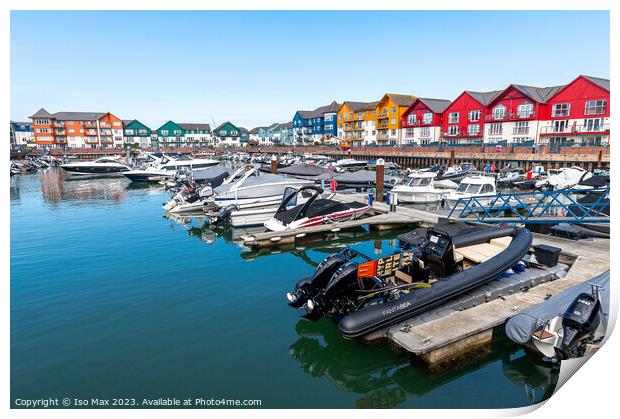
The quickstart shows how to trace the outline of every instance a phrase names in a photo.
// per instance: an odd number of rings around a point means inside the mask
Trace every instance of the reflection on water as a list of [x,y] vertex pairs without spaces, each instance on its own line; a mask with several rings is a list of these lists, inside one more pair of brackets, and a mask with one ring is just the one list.
[[557,372],[548,365],[538,364],[515,345],[504,338],[495,339],[491,346],[460,366],[452,366],[448,369],[430,372],[411,360],[408,354],[396,350],[385,343],[365,345],[353,340],[343,340],[336,327],[328,318],[317,322],[299,321],[295,329],[300,338],[289,348],[289,354],[305,372],[313,377],[326,379],[333,383],[339,390],[363,395],[356,401],[356,408],[392,408],[404,403],[409,395],[421,396],[429,393],[472,372],[479,370],[500,360],[503,374],[513,383],[523,387],[527,399],[532,403],[537,403],[550,397],[554,390],[558,377]]
[[62,201],[74,201],[79,202],[98,201],[100,200],[118,202],[122,201],[125,197],[125,193],[129,180],[123,177],[116,176],[112,177],[90,176],[83,177],[77,176],[68,176],[61,168],[53,168],[39,171],[41,185],[41,190],[43,197],[46,202],[55,203]]

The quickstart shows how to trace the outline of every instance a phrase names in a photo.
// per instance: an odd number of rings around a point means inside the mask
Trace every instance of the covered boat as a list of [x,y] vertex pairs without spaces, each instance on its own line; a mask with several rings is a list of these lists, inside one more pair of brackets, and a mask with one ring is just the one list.
[[540,180],[535,183],[535,188],[549,188],[562,190],[563,189],[569,189],[586,180],[594,176],[591,172],[577,166],[571,166],[573,167],[560,169],[556,173],[552,174],[545,178]]
[[349,248],[328,257],[318,266],[313,277],[299,280],[294,290],[286,295],[290,306],[298,308],[303,307],[307,313],[305,317],[310,320],[317,320],[326,314],[338,322],[342,335],[349,338],[357,338],[382,329],[429,310],[490,281],[498,277],[520,261],[527,254],[532,242],[532,234],[526,228],[506,227],[477,230],[454,236],[438,227],[428,229],[425,239],[413,248],[375,260]]
[[313,178],[317,176],[322,175],[329,172],[329,170],[323,167],[306,163],[299,163],[280,169],[278,169],[278,173],[298,178]]
[[[318,186],[305,186],[296,191],[283,199],[274,216],[264,224],[267,229],[274,231],[278,231],[287,230],[355,219],[360,217],[370,209],[370,204],[355,202],[340,202],[327,198],[320,198],[324,190]],[[288,206],[290,202],[307,191],[313,191],[313,195],[304,203],[289,209]]]

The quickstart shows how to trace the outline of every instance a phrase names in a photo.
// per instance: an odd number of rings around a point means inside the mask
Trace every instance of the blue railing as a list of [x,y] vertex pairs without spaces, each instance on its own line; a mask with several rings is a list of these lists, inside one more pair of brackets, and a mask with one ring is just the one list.
[[[610,223],[610,216],[609,187],[586,190],[578,190],[538,191],[519,193],[501,193],[497,195],[480,196],[459,199],[448,215],[448,219],[466,219],[479,222],[498,223],[508,222],[525,223],[548,223],[552,222],[579,223],[583,222],[594,223]],[[594,198],[589,202],[577,202],[576,194],[583,197],[584,193],[594,193]]]

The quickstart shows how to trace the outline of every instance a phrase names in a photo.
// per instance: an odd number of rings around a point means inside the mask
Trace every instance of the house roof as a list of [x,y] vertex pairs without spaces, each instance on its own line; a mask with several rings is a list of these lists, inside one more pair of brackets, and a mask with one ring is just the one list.
[[515,87],[520,90],[528,96],[534,100],[540,103],[546,103],[551,97],[566,85],[547,87],[540,87],[512,84],[507,90],[511,87]]
[[234,127],[239,129],[239,128],[235,126],[235,125],[228,121],[225,121],[217,127],[216,127],[214,131],[218,131],[228,124],[232,125]]
[[442,99],[424,98],[418,98],[418,100],[428,107],[432,112],[436,113],[440,113],[444,111],[452,102],[449,100]]
[[379,102],[380,101],[366,102],[362,102],[346,101],[342,104],[347,103],[352,112],[357,112],[367,110],[374,110]]
[[186,130],[205,130],[209,131],[211,130],[210,125],[211,124],[205,123],[178,123],[179,126]]
[[47,117],[47,118],[51,117],[51,115],[45,108],[41,108],[33,115],[29,117],[32,118],[42,118]]
[[249,133],[252,134],[256,134],[258,133],[260,129],[265,129],[265,127],[259,126],[261,127],[256,127],[250,130]]
[[108,113],[102,112],[57,112],[51,115],[52,118],[63,121],[78,121],[97,120],[101,118]]
[[488,105],[496,96],[502,92],[502,91],[498,90],[496,91],[484,92],[464,91],[468,94],[483,105]]
[[583,75],[583,77],[592,82],[609,91],[610,89],[610,80],[608,79],[600,78],[591,76]]
[[328,105],[322,106],[315,109],[311,111],[301,110],[296,111],[302,118],[306,119],[319,117],[326,113],[337,113],[341,105],[335,101],[334,101]]
[[415,101],[416,97],[412,95],[394,94],[390,93],[386,93],[385,96],[389,97],[390,99],[400,106],[409,106]]
[[33,123],[29,121],[27,122],[13,121],[9,121],[12,122],[10,123],[16,125],[31,126],[32,124]]

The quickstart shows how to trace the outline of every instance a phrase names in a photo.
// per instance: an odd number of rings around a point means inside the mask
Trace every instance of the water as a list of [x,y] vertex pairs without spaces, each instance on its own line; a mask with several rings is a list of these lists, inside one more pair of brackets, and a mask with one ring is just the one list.
[[342,339],[331,320],[312,323],[299,321],[299,313],[286,305],[284,295],[299,277],[311,275],[317,262],[347,243],[368,254],[388,254],[397,246],[393,233],[378,237],[361,229],[308,241],[300,248],[255,253],[234,242],[241,233],[223,229],[213,231],[194,220],[185,225],[162,217],[161,203],[169,196],[158,187],[131,187],[124,178],[68,180],[55,168],[11,178],[11,399],[20,398],[136,398],[193,398],[260,399],[267,408],[440,407],[517,407],[539,402],[553,391],[557,376],[505,339],[496,339],[491,350],[477,355],[469,364],[431,373],[412,363],[410,357],[385,343],[367,345]]

